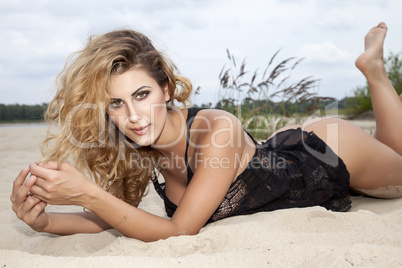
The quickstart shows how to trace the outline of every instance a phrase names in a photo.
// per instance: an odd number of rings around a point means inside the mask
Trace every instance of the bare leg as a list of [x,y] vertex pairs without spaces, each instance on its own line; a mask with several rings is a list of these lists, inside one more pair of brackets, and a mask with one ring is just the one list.
[[[383,45],[387,30],[385,23],[380,23],[379,25],[371,29],[365,39],[365,51],[356,61],[356,65],[365,76],[369,85],[377,127],[375,137],[370,136],[348,122],[336,119],[323,120],[307,125],[305,130],[314,132],[330,146],[332,150],[340,156],[350,172],[350,186],[370,195],[381,197],[402,197],[402,140],[400,135],[402,131],[402,97],[397,94],[387,76],[383,60]],[[338,131],[329,131],[329,125],[338,125]]]
[[[373,137],[349,122],[334,118],[317,120],[303,124],[302,128],[306,131],[312,131],[326,143],[344,162],[350,174],[350,183],[351,187],[372,196],[389,198],[402,197],[402,140],[398,137],[402,131],[402,95],[398,96],[387,76],[383,62],[383,44],[387,29],[385,24],[381,23],[366,35],[366,50],[356,61],[356,65],[367,78],[370,88],[377,125],[377,136]],[[295,128],[298,126],[288,126],[279,131],[291,128]]]
[[386,23],[381,23],[369,31],[365,38],[365,51],[356,61],[356,66],[364,75],[367,79],[369,85],[374,112],[376,120],[376,131],[374,137],[394,150],[400,155],[402,155],[402,140],[400,136],[402,132],[402,96],[398,96],[394,88],[388,78],[383,61],[383,45],[387,30]]

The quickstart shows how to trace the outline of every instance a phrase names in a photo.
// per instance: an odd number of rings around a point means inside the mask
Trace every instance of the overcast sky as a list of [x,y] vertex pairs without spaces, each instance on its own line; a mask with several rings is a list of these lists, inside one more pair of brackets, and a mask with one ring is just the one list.
[[250,72],[257,68],[264,69],[272,55],[281,48],[278,60],[293,56],[306,58],[294,73],[295,77],[311,75],[320,80],[319,95],[340,98],[350,95],[353,89],[366,83],[364,78],[354,66],[354,60],[363,51],[363,39],[366,32],[380,21],[384,21],[390,26],[385,46],[385,54],[402,52],[402,0],[334,0],[330,1],[324,0],[227,0],[223,1],[201,0],[177,0],[173,1],[153,0],[140,0],[46,1],[38,0],[34,1],[0,0],[0,103],[36,104],[49,101],[53,93],[49,90],[55,77],[62,69],[68,55],[84,46],[88,35],[99,34],[122,27],[135,29],[147,35],[174,60],[182,75],[190,78],[195,87],[201,86],[201,94],[194,99],[197,104],[217,101],[219,85],[218,75],[223,65],[227,63],[226,48],[230,49],[238,61],[246,59]]

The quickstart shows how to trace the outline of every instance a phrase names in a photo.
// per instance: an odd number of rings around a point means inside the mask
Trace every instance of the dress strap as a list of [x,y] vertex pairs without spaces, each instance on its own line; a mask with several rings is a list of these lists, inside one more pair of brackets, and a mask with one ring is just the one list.
[[204,108],[200,108],[194,107],[188,109],[188,113],[186,122],[187,130],[186,139],[186,143],[185,156],[184,154],[185,160],[185,164],[187,168],[187,183],[188,185],[193,175],[193,173],[190,167],[189,168],[187,153],[188,153],[188,149],[190,138],[190,129],[196,115],[199,111],[203,109]]
[[[157,174],[153,172],[151,180],[153,183],[155,190],[164,201],[165,205],[165,208],[168,215],[170,217],[172,216],[177,207],[174,203],[172,203],[166,195],[165,190],[165,183],[159,183]],[[188,114],[186,122],[187,130],[186,143],[185,160],[185,164],[187,168],[187,176],[188,182],[186,183],[189,183],[191,179],[193,174],[188,164],[187,158],[188,142],[190,137],[189,133],[190,134],[189,130],[193,121],[194,121],[195,116],[201,108],[189,108],[188,110]]]

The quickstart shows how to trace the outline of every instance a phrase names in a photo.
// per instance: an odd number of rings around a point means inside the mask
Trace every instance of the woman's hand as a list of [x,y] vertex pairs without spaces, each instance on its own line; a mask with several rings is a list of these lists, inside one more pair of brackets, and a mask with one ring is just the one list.
[[31,188],[31,193],[41,200],[49,204],[56,205],[85,205],[89,196],[93,189],[96,189],[97,185],[92,182],[83,174],[76,169],[71,165],[67,163],[58,164],[57,162],[50,161],[42,165],[37,165],[35,162],[30,164],[30,172],[37,177],[35,184]]
[[14,181],[12,193],[10,199],[13,204],[12,209],[16,214],[18,218],[22,220],[26,223],[34,230],[39,232],[44,230],[49,224],[49,219],[47,213],[45,213],[45,208],[47,204],[31,194],[30,191],[37,179],[35,176],[30,176],[27,180],[26,178],[29,172],[29,168],[27,167],[22,170]]

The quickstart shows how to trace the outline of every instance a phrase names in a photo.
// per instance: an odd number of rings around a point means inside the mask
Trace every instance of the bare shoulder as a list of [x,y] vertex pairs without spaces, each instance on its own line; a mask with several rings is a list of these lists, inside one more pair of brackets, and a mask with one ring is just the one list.
[[245,134],[241,122],[232,114],[223,110],[213,109],[205,109],[198,112],[194,120],[190,131],[191,135],[191,141],[202,147],[203,146],[216,149],[221,148],[243,148],[245,144]]
[[232,127],[230,126],[237,127],[241,126],[241,124],[239,120],[232,114],[226,111],[217,109],[203,109],[198,112],[194,120],[194,127],[198,129],[198,128],[202,128],[209,127],[213,129],[218,129],[224,127]]
[[188,153],[188,163],[193,173],[193,176],[180,201],[177,209],[171,220],[177,222],[191,233],[197,233],[200,229],[214,213],[224,198],[230,186],[239,172],[240,167],[237,163],[241,162],[245,142],[238,143],[239,138],[244,140],[244,133],[240,123],[235,116],[222,110],[205,109],[198,112],[191,126]]

